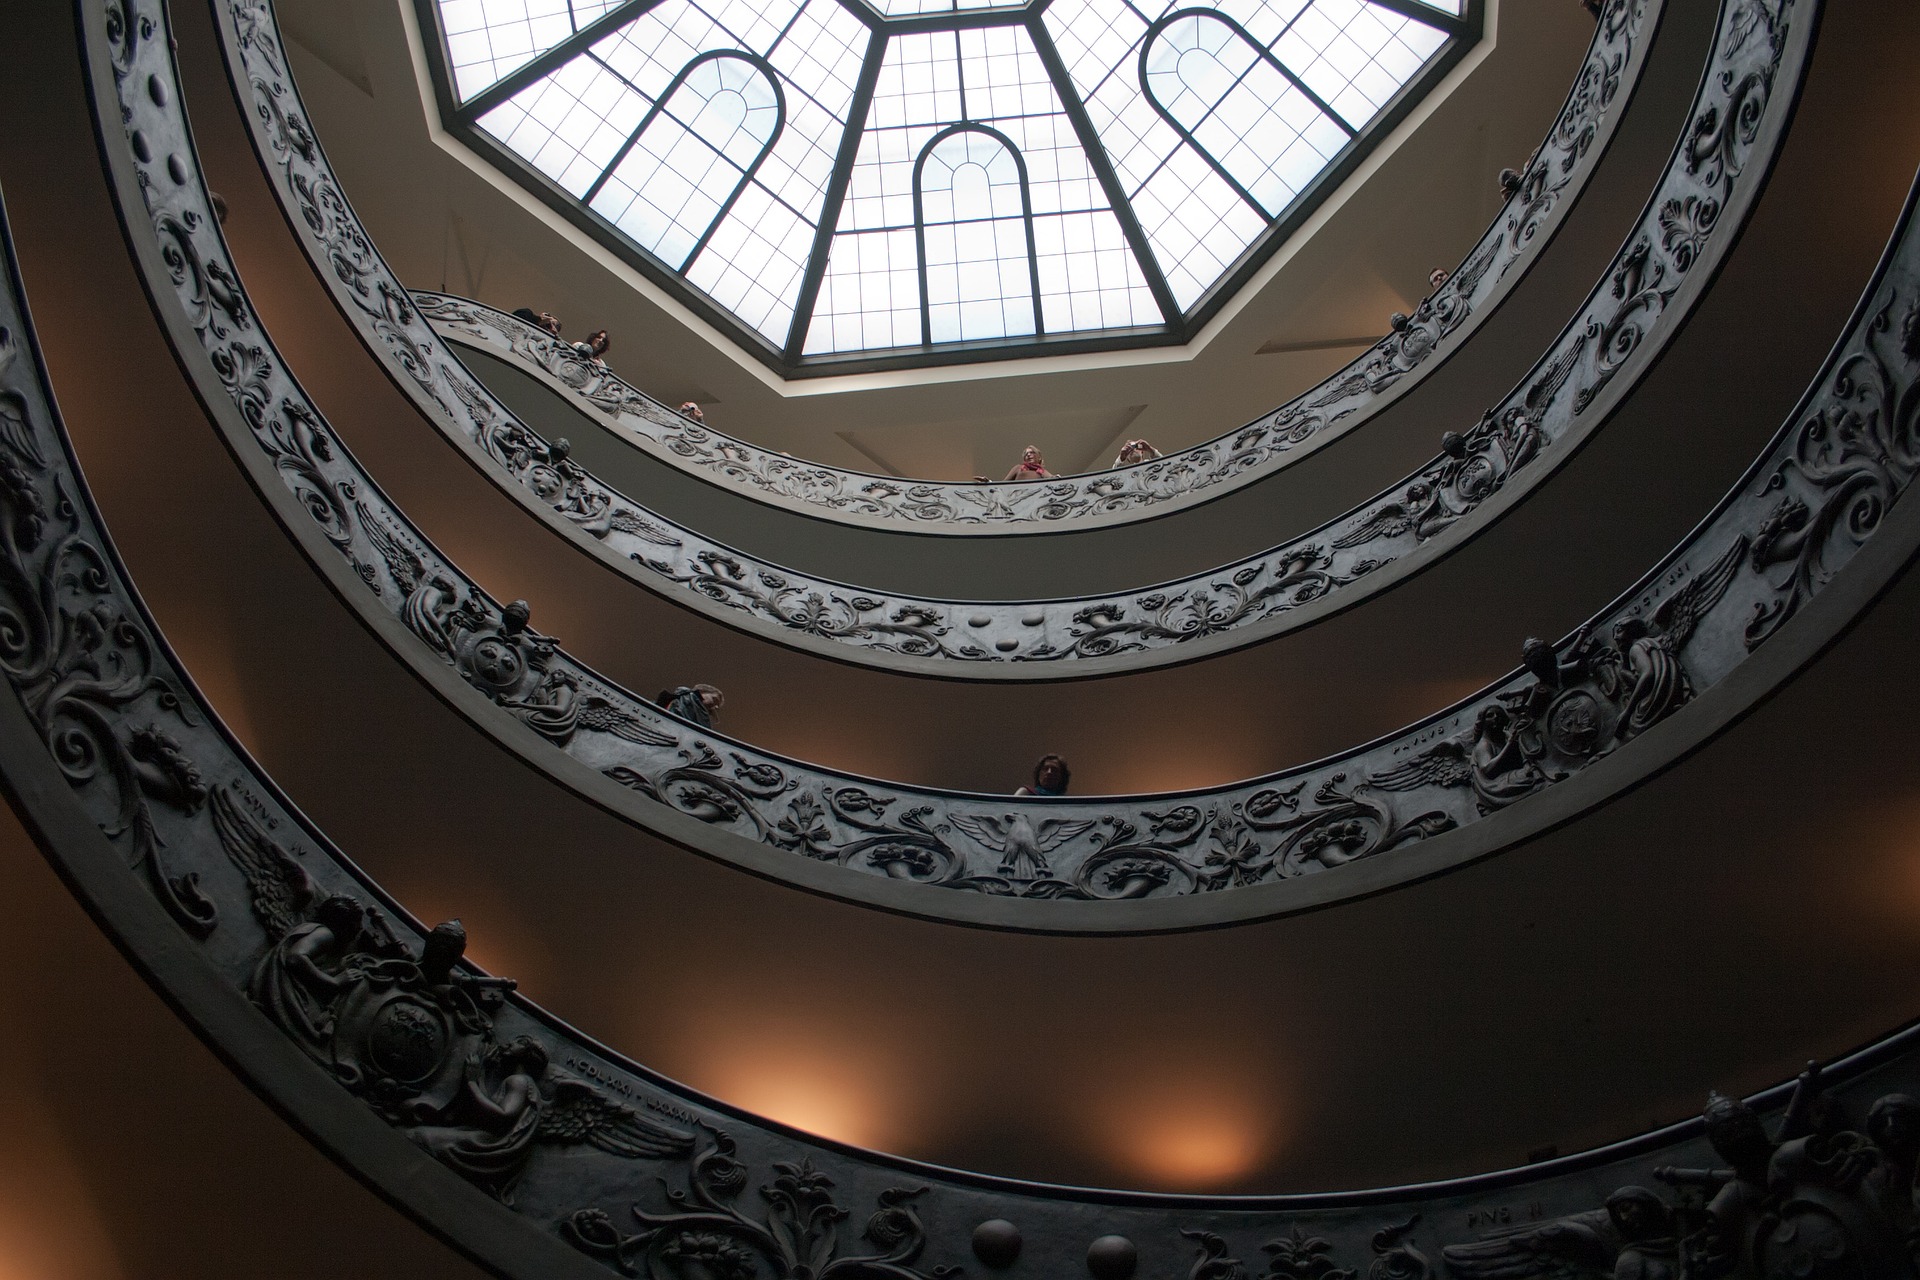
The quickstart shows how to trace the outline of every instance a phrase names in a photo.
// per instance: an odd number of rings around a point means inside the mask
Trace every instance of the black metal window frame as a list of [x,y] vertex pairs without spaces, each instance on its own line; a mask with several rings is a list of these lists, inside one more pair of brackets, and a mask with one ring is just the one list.
[[[975,133],[990,137],[1010,154],[1016,166],[1019,186],[1035,337],[1044,337],[1046,330],[1042,306],[1028,169],[1020,148],[1004,132],[968,119],[943,128],[922,147],[915,160],[912,179],[912,190],[923,346],[933,347],[931,301],[928,284],[923,176],[927,159],[942,142],[963,133]],[[993,223],[1011,220],[1003,215],[978,219],[954,219],[936,225],[955,226],[982,221]]]
[[676,270],[683,275],[697,259],[777,143],[785,127],[787,116],[785,90],[778,72],[765,59],[746,50],[707,50],[688,60],[646,112],[640,124],[636,126],[579,200],[587,208],[653,124],[664,115],[714,150],[724,160],[732,161],[724,152],[694,131],[692,125],[668,111],[668,104],[696,70],[705,63],[728,60],[748,63],[773,88],[776,114],[774,126],[751,163],[743,173]]
[[[1413,0],[1367,0],[1371,4],[1440,30],[1447,42],[1366,126],[1356,131],[1309,89],[1309,96],[1349,137],[1348,143],[1278,217],[1271,217],[1175,119],[1146,85],[1145,54],[1163,29],[1181,16],[1218,17],[1295,85],[1302,83],[1228,15],[1204,6],[1188,6],[1153,21],[1142,36],[1137,71],[1141,91],[1151,106],[1268,225],[1221,277],[1184,310],[1178,306],[1082,100],[1043,20],[1051,0],[1031,0],[1023,6],[887,17],[861,0],[835,0],[868,28],[869,35],[785,342],[776,343],[752,328],[563,187],[479,127],[480,118],[666,0],[626,0],[463,102],[454,91],[450,48],[436,0],[414,0],[441,120],[448,132],[783,378],[804,378],[1041,356],[1178,345],[1191,341],[1287,239],[1482,39],[1485,0],[1466,0],[1458,17]],[[1021,150],[1000,135],[1021,165],[1034,294],[1035,333],[1021,337],[930,342],[924,252],[919,263],[923,341],[917,346],[813,355],[802,354],[888,43],[895,34],[1018,25],[1024,27],[1163,317],[1162,324],[1053,334],[1045,330]],[[783,78],[752,50],[706,49],[687,65],[719,55],[736,55],[765,69],[781,97],[781,129],[786,120]],[[750,172],[735,189],[686,263],[690,266],[752,178]],[[649,108],[636,139],[684,77],[685,69]],[[924,147],[914,169],[916,242],[922,238],[919,177]],[[961,120],[941,130],[941,136],[979,125]]]
[[[1250,35],[1242,25],[1225,13],[1200,5],[1174,10],[1152,23],[1141,38],[1137,66],[1137,76],[1142,95],[1163,121],[1255,212],[1269,221],[1274,217],[1210,149],[1200,143],[1189,127],[1179,121],[1153,90],[1147,69],[1154,44],[1177,22],[1191,17],[1219,22],[1253,52],[1253,62],[1205,112],[1210,116],[1242,85],[1255,66],[1264,63],[1275,70],[1353,141],[1360,131],[1348,124],[1338,111]],[[1290,20],[1282,35],[1294,25]]]

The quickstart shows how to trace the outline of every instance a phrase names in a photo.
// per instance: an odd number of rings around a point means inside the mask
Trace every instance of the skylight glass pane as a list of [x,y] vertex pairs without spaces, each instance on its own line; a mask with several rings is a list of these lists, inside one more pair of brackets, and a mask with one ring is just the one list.
[[1010,145],[991,134],[971,129],[943,136],[927,149],[921,162],[922,239],[927,298],[928,336],[932,342],[967,341],[1029,335],[1036,331],[1037,308],[1032,279],[1026,186],[1020,160]]
[[682,270],[710,228],[760,162],[782,124],[782,110],[774,84],[764,69],[739,56],[723,55],[697,60],[683,71],[680,82],[649,117],[620,161],[611,168],[589,206],[663,261]]
[[784,347],[800,282],[813,241],[813,226],[755,184],[746,185],[731,216],[719,224],[707,249],[696,258],[687,274],[691,282],[775,344]]
[[647,114],[651,101],[594,59],[582,58],[569,62],[482,117],[480,127],[577,198],[583,197]]
[[1045,324],[1049,333],[1123,328],[1160,324],[1164,320],[1115,215],[1106,210],[1034,217],[1038,269]]
[[[901,31],[890,20],[1020,7],[1032,0],[663,0],[586,48],[574,33],[620,6],[612,0],[438,0],[461,93],[503,81],[506,100],[473,122],[778,348],[798,331],[805,355],[1166,325],[1158,297],[1185,311],[1199,302],[1449,44],[1442,18],[1463,13],[1463,0],[1424,0],[1431,24],[1370,0],[1224,0],[1203,9],[1175,0],[1053,0],[1020,22]],[[1066,72],[1057,86],[1025,23],[1043,23]],[[569,59],[537,80],[512,71],[556,46]],[[878,57],[877,80],[861,119],[849,118],[868,57]],[[1076,97],[1098,146],[1091,157],[1068,109]],[[816,296],[811,315],[793,316],[800,296]],[[1131,219],[1115,214],[1113,194],[1127,198]]]
[[[464,102],[575,32],[575,19],[566,0],[443,0],[440,9],[441,23],[447,39],[456,96]],[[598,5],[578,22],[589,22],[599,15]]]
[[1191,148],[1179,147],[1132,198],[1133,206],[1177,302],[1184,309],[1192,306],[1266,228],[1267,219],[1242,200]]
[[1247,35],[1216,15],[1186,15],[1161,28],[1147,45],[1146,84],[1150,93],[1196,145],[1269,217],[1277,217],[1346,145],[1349,136],[1273,65]]
[[1358,0],[1314,0],[1272,45],[1274,54],[1321,98],[1331,104],[1351,128],[1357,129],[1369,123],[1446,39],[1443,33],[1430,26]]
[[978,0],[881,0],[863,0],[875,12],[887,17],[903,17],[934,13],[961,12],[1015,8],[1023,6],[1028,0],[1000,0],[996,3]]
[[919,344],[922,336],[917,248],[911,225],[899,230],[841,233],[835,236],[803,352],[808,355]]

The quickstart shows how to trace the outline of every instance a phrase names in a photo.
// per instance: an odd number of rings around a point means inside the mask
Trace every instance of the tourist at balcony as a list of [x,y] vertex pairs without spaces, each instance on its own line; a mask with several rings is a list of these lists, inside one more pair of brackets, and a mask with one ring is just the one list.
[[1447,282],[1451,275],[1446,269],[1436,267],[1430,273],[1429,278],[1430,290],[1437,293]]
[[724,704],[723,692],[711,684],[700,683],[692,686],[680,686],[660,692],[655,703],[677,717],[702,728],[712,729],[714,715]]
[[1016,796],[1037,797],[1052,797],[1065,796],[1070,782],[1070,769],[1062,757],[1056,754],[1048,753],[1040,758],[1033,770],[1033,780],[1031,786],[1022,786],[1016,792]]
[[590,334],[585,342],[572,343],[575,352],[598,368],[605,368],[604,355],[611,347],[610,336],[607,330],[603,328]]
[[699,404],[692,401],[682,402],[678,409],[679,413],[694,423],[704,425],[704,414]]
[[1046,469],[1040,450],[1036,447],[1029,445],[1024,449],[1021,462],[1011,469],[1004,478],[1004,482],[1017,482],[1052,479],[1057,477]]
[[561,335],[561,321],[549,312],[536,312],[530,308],[522,307],[514,310],[511,314],[533,327],[539,329],[556,338]]
[[1160,451],[1144,439],[1135,439],[1124,442],[1112,466],[1116,468],[1134,465],[1156,459],[1162,456]]

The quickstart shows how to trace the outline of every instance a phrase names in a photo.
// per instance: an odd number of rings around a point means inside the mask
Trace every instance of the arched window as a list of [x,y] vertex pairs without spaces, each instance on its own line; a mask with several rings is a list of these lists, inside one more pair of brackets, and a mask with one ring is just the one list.
[[1283,212],[1347,145],[1355,133],[1331,107],[1232,20],[1210,10],[1184,9],[1155,22],[1141,46],[1139,76],[1143,92],[1156,111],[1245,200],[1269,219]]
[[784,93],[778,79],[758,57],[738,51],[711,51],[693,59],[678,73],[582,198],[587,204],[664,262],[684,273],[778,140],[786,119]]
[[957,124],[937,133],[918,154],[913,175],[914,214],[922,277],[922,337],[928,343],[1026,336],[1040,333],[1038,272],[1027,169],[1019,150],[1004,134],[978,124]]

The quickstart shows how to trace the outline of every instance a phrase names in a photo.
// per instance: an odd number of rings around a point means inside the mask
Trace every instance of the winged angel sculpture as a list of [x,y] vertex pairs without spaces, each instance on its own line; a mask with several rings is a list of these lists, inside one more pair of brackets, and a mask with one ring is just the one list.
[[1369,786],[1382,792],[1471,786],[1481,812],[1499,810],[1650,728],[1693,699],[1694,689],[1682,659],[1683,650],[1735,580],[1750,545],[1745,536],[1734,538],[1716,560],[1655,603],[1633,606],[1611,626],[1604,639],[1585,628],[1558,648],[1533,638],[1523,646],[1523,666],[1532,679],[1482,702],[1470,728],[1370,777]]
[[1461,1280],[1601,1280],[1679,1280],[1678,1249],[1671,1210],[1655,1192],[1631,1185],[1613,1192],[1602,1208],[1549,1221],[1500,1230],[1473,1242],[1447,1246],[1442,1252],[1451,1274]]
[[551,1064],[544,1044],[528,1034],[501,1040],[494,1020],[514,983],[460,969],[467,934],[457,919],[434,927],[418,955],[397,938],[382,915],[349,895],[323,896],[296,856],[277,842],[235,791],[215,789],[210,807],[222,846],[247,880],[253,912],[269,941],[248,985],[252,1000],[315,1060],[434,1157],[506,1203],[537,1147],[587,1145],[620,1158],[684,1156],[693,1150],[694,1134],[660,1122]]

